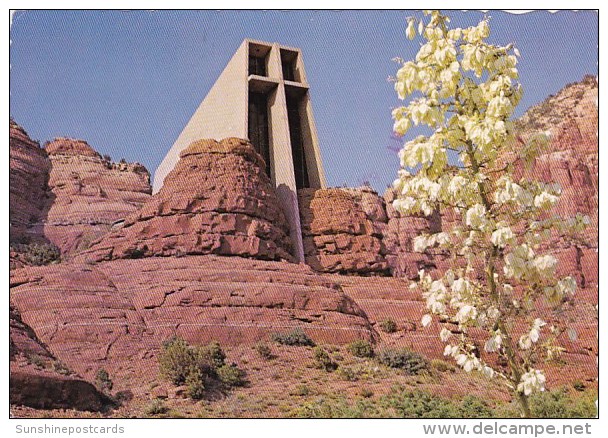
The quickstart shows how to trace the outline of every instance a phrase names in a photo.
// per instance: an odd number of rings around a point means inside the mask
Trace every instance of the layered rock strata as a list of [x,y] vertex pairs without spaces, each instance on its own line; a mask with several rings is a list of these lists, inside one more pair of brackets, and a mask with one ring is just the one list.
[[[338,284],[313,272],[308,266],[298,264],[206,255],[165,258],[146,258],[135,260],[112,260],[95,265],[68,263],[44,267],[30,267],[12,271],[10,297],[23,319],[56,356],[77,372],[89,378],[102,366],[113,373],[142,372],[138,364],[140,360],[155,356],[162,342],[177,334],[192,343],[201,344],[215,340],[228,345],[270,340],[272,334],[290,332],[297,328],[301,329],[317,342],[340,344],[359,339],[373,340],[375,334],[365,315],[354,301],[342,293]],[[155,377],[155,362],[149,372]]]
[[370,188],[354,189],[301,189],[298,193],[304,250],[306,263],[319,272],[331,272],[347,274],[372,275],[384,275],[388,273],[388,265],[385,258],[385,250],[382,239],[387,220],[383,200]]
[[82,255],[85,259],[95,261],[122,258],[137,258],[155,256],[179,256],[199,254],[233,255],[273,260],[292,260],[288,225],[271,182],[264,170],[265,166],[262,158],[246,140],[229,138],[219,142],[212,140],[203,140],[195,142],[181,152],[179,162],[167,176],[161,190],[150,199],[136,212],[128,216],[121,227],[111,233]]
[[108,232],[114,224],[140,208],[143,203],[150,198],[151,190],[149,172],[139,163],[113,163],[105,159],[84,141],[66,138],[58,138],[44,146],[51,162],[49,181],[50,195],[48,201],[46,217],[38,225],[46,237],[61,250],[63,256],[67,256],[87,248],[95,241]]
[[9,316],[10,332],[9,345],[10,372],[9,391],[10,404],[23,405],[41,409],[50,409],[57,408],[96,411],[102,410],[110,405],[110,400],[90,383],[77,376],[67,368],[50,353],[46,346],[41,343],[32,329],[23,322],[19,313],[11,306]]
[[23,243],[43,238],[38,230],[34,229],[32,225],[42,220],[45,215],[45,207],[47,203],[47,196],[50,162],[44,150],[30,138],[23,128],[11,120],[9,124],[9,156],[10,161],[9,184],[9,204],[10,242]]

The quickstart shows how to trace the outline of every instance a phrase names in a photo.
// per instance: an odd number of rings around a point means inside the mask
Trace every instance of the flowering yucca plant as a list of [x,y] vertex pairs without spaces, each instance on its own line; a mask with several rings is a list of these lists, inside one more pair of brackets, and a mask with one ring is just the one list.
[[[412,40],[419,34],[425,40],[414,61],[396,60],[401,64],[395,79],[395,89],[400,99],[409,99],[407,105],[393,110],[394,131],[402,136],[414,125],[426,125],[434,131],[428,136],[418,136],[405,144],[399,154],[402,168],[394,185],[397,197],[392,206],[403,214],[430,214],[437,209],[453,209],[462,220],[450,229],[436,234],[418,236],[413,240],[414,251],[422,252],[433,247],[441,249],[452,256],[453,265],[438,279],[423,271],[412,287],[420,289],[426,300],[427,314],[422,317],[423,327],[432,323],[443,324],[439,337],[446,343],[444,354],[452,357],[468,372],[476,370],[491,378],[502,378],[519,402],[524,416],[531,416],[527,397],[534,392],[544,390],[545,376],[540,368],[544,361],[555,358],[561,351],[556,339],[566,329],[555,324],[549,325],[535,314],[535,305],[542,299],[557,307],[576,290],[576,281],[570,277],[557,279],[555,275],[557,260],[551,255],[541,253],[542,243],[551,236],[551,230],[572,234],[583,230],[589,219],[580,215],[566,220],[548,214],[558,200],[561,188],[557,185],[513,177],[513,156],[524,165],[533,161],[547,143],[548,133],[536,134],[523,145],[514,140],[511,116],[522,95],[516,66],[519,53],[513,45],[497,46],[485,42],[490,34],[489,18],[485,18],[475,27],[448,29],[449,18],[437,11],[425,11],[425,19],[409,18],[406,34]],[[472,332],[488,334],[482,344],[484,352],[479,354],[471,336]],[[459,166],[448,166],[448,150],[459,156]],[[411,168],[419,168],[415,175],[410,174]]]

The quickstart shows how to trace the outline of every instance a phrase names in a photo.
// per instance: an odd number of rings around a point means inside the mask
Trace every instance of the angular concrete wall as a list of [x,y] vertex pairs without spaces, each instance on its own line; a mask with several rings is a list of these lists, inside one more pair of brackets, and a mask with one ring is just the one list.
[[153,184],[153,193],[158,192],[162,186],[166,175],[172,170],[179,159],[179,153],[195,141],[202,139],[214,139],[219,140],[229,137],[247,138],[247,45],[244,41],[231,59],[205,98],[199,106],[167,154],[155,172]]
[[[297,192],[298,186],[295,175],[287,103],[287,95],[297,97],[301,137],[309,188],[324,188],[326,184],[319,148],[318,139],[312,112],[310,94],[300,49],[282,46],[278,44],[245,39],[178,138],[156,171],[154,178],[153,193],[159,191],[167,174],[175,167],[181,151],[197,140],[204,139],[220,140],[229,137],[248,138],[249,92],[253,91],[265,94],[268,100],[268,134],[270,157],[270,176],[290,226],[290,236],[293,244],[295,260],[304,262],[304,255]],[[257,54],[256,58],[265,58],[265,75],[249,73],[249,57],[250,51]],[[283,60],[292,67],[293,78],[284,78]]]

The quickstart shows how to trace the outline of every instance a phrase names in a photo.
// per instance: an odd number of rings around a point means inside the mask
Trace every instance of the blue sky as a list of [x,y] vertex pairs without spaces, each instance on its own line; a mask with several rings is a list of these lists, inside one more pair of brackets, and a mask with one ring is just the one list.
[[[14,15],[11,31],[10,114],[33,138],[43,142],[58,136],[83,138],[101,153],[142,163],[153,172],[243,39],[248,37],[302,48],[328,185],[356,186],[367,180],[380,192],[395,178],[398,161],[393,149],[399,145],[392,136],[391,109],[400,104],[387,77],[395,74],[397,66],[390,60],[397,56],[412,59],[420,46],[418,40],[411,42],[405,38],[406,17],[422,13],[407,11],[26,11]],[[492,35],[489,41],[501,44],[515,43],[522,55],[519,67],[524,96],[516,115],[587,74],[597,75],[598,16],[595,12],[536,12],[519,15],[490,11]],[[476,24],[484,15],[479,12],[449,12],[454,27]]]

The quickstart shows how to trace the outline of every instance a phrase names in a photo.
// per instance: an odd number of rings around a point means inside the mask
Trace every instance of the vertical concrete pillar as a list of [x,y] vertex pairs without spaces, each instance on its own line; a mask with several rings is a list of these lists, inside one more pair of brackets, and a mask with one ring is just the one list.
[[[304,262],[304,252],[302,240],[299,210],[294,172],[286,100],[285,89],[281,80],[270,100],[269,98],[271,158],[272,177],[277,191],[278,196],[290,226],[290,235],[294,249],[294,257],[300,262]],[[273,44],[269,57],[269,71],[276,71],[282,76],[280,50],[278,44]]]

